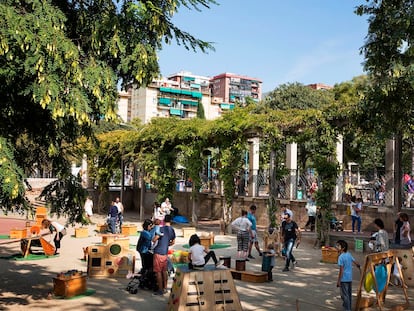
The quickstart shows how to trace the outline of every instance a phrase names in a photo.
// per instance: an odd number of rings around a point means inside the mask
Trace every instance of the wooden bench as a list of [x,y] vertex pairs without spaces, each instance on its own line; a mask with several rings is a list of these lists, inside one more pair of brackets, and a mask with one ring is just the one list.
[[268,272],[256,271],[240,271],[233,269],[229,269],[234,279],[249,282],[258,283],[262,283],[267,281]]

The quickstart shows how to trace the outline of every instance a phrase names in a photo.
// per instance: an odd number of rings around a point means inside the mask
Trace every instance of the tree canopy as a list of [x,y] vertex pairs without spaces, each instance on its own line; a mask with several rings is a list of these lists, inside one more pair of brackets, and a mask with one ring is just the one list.
[[[7,187],[2,179],[0,190],[6,197],[9,189],[18,189],[18,194],[12,196],[14,201],[23,201],[22,173],[17,168],[25,172],[36,160],[26,161],[27,146],[34,147],[33,154],[39,154],[37,165],[44,159],[48,161],[59,176],[67,176],[69,167],[63,145],[72,144],[81,136],[92,136],[92,124],[105,120],[111,121],[116,120],[117,85],[144,85],[160,74],[156,55],[163,45],[174,40],[188,49],[204,51],[213,48],[211,43],[196,38],[187,32],[176,27],[172,22],[172,16],[182,7],[199,10],[217,2],[213,0],[179,0],[123,1],[101,0],[90,1],[32,0],[13,1],[5,0],[0,3],[0,136],[9,143],[6,155],[6,148],[0,149],[0,156],[15,161],[16,165],[9,165],[8,173],[13,175],[10,180],[13,184]],[[10,207],[10,200],[0,201],[2,207]],[[1,165],[0,170],[5,170],[6,165]]]

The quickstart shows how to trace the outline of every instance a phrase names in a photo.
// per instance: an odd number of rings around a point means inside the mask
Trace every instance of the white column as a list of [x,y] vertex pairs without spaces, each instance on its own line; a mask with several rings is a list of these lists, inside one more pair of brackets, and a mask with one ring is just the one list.
[[287,199],[295,199],[296,197],[296,186],[297,164],[297,146],[296,142],[291,144],[287,144],[286,149],[286,167],[289,171],[290,172],[289,176],[289,180],[287,181],[286,188],[287,186],[286,193]]
[[343,137],[342,135],[338,135],[337,139],[336,148],[336,160],[338,161],[339,165],[339,176],[338,176],[336,185],[335,190],[335,200],[337,201],[341,201],[344,187],[343,172]]
[[260,156],[259,158],[260,146],[260,139],[259,137],[255,137],[248,140],[249,144],[249,174],[250,172],[249,181],[249,188],[248,192],[249,196],[253,196],[254,197],[258,195],[258,186],[257,179],[259,171],[259,162]]

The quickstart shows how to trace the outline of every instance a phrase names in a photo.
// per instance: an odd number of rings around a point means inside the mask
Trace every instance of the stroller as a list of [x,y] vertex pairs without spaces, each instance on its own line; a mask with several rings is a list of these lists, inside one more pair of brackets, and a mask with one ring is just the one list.
[[343,222],[342,220],[338,220],[335,216],[333,216],[330,221],[330,229],[333,230],[338,231],[342,231],[344,230],[343,226]]
[[127,285],[126,289],[129,293],[134,294],[138,293],[138,289],[146,289],[154,291],[158,290],[157,289],[157,285],[155,272],[153,272],[152,257],[152,253],[151,256],[145,260],[147,263],[145,268],[142,268],[139,274],[138,275],[134,275],[133,277]]

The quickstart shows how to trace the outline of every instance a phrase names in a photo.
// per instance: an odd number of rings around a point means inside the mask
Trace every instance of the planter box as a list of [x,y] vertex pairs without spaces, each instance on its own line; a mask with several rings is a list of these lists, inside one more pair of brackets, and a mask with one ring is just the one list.
[[322,262],[331,263],[337,263],[339,254],[337,249],[333,247],[322,247]]
[[22,229],[19,229],[15,228],[10,230],[10,239],[21,239],[26,237],[27,235],[27,230],[26,228]]
[[122,234],[125,235],[129,236],[130,235],[136,235],[137,233],[137,226],[135,225],[122,225]]
[[87,288],[86,283],[86,275],[84,276],[78,274],[74,276],[67,276],[63,275],[53,279],[54,288],[53,291],[55,296],[58,296],[68,298],[79,295],[85,293]]
[[78,238],[84,238],[89,236],[88,228],[75,228],[75,237]]

